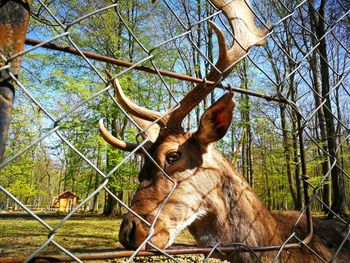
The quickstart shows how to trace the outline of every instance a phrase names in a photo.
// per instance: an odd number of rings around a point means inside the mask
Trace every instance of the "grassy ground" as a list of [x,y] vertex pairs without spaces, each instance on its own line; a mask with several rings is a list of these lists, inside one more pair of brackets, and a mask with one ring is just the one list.
[[[120,246],[118,239],[118,229],[120,225],[120,219],[116,218],[92,217],[80,218],[75,217],[71,220],[66,221],[57,232],[55,239],[58,243],[67,248],[73,249],[92,248],[114,248]],[[46,240],[49,233],[47,229],[35,220],[27,217],[15,217],[0,218],[0,256],[12,256],[29,255]],[[57,225],[61,221],[61,217],[55,216],[44,218],[47,224],[53,227]],[[54,247],[50,247],[43,252],[48,253],[54,253]]]
[[[110,249],[123,248],[118,241],[118,233],[121,219],[114,217],[90,216],[81,216],[77,215],[65,222],[56,233],[55,240],[59,244],[73,252],[102,251]],[[34,252],[42,243],[46,241],[49,233],[47,229],[37,221],[32,218],[25,215],[15,214],[0,214],[0,257],[11,257],[28,256]],[[186,229],[179,235],[175,242],[176,245],[194,244],[194,240]],[[59,223],[64,216],[53,215],[43,215],[42,217],[47,224],[54,228]],[[61,254],[57,247],[49,244],[42,252],[41,255],[45,254],[56,255]],[[185,262],[196,262],[201,261],[199,257],[188,256],[190,257],[180,257],[180,261]],[[151,258],[151,262],[167,262],[166,258],[158,257]],[[150,262],[150,259],[140,259],[135,262]],[[112,261],[116,263],[121,261]]]

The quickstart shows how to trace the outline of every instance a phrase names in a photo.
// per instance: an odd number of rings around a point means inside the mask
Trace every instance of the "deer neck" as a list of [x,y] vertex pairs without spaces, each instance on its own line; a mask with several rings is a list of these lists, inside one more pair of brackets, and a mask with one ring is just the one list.
[[282,237],[277,221],[275,219],[256,195],[253,190],[244,178],[240,175],[235,173],[229,164],[221,157],[219,163],[221,167],[222,175],[213,174],[213,191],[205,198],[206,210],[206,215],[194,221],[188,228],[199,244],[207,246],[212,246],[220,242],[223,244],[236,243],[236,242],[251,246],[277,245],[281,243]]

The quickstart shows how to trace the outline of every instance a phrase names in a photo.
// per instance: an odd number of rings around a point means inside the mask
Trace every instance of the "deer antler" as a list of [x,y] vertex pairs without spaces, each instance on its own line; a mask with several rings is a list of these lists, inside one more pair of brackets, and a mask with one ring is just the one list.
[[[156,120],[161,117],[161,113],[151,110],[142,107],[136,104],[129,99],[127,97],[124,93],[120,85],[118,80],[112,76],[110,72],[106,69],[106,74],[108,78],[112,80],[111,82],[113,87],[114,87],[116,95],[118,101],[125,110],[134,116],[139,118],[143,120],[151,121],[152,122]],[[164,119],[160,119],[157,123],[161,126],[165,126],[165,121]]]
[[[160,129],[160,125],[164,127],[164,120],[160,119],[159,124],[152,124],[152,120],[153,121],[159,118],[161,114],[155,111],[150,110],[139,106],[126,97],[120,85],[118,80],[112,76],[110,72],[106,69],[106,74],[109,79],[112,79],[112,86],[114,87],[117,100],[126,111],[131,114],[131,116],[138,126],[142,129],[148,128],[142,135],[144,139],[148,138],[150,142],[145,145],[144,148],[149,148],[153,142],[157,139]],[[117,148],[126,151],[132,151],[139,145],[135,143],[128,143],[115,137],[104,127],[102,118],[99,122],[99,129],[102,136],[108,143]]]
[[[229,21],[235,36],[235,41],[231,48],[228,50],[225,38],[223,33],[215,23],[209,21],[209,24],[217,35],[219,47],[219,56],[214,69],[206,76],[206,80],[216,83],[227,77],[233,69],[235,65],[248,51],[253,46],[265,45],[267,42],[263,37],[266,33],[267,30],[256,28],[254,21],[254,15],[248,0],[234,0],[229,1],[219,0],[210,1],[214,4],[216,8],[221,9],[226,17]],[[199,84],[193,89],[181,100],[179,108],[174,111],[167,122],[167,126],[171,126],[175,127],[180,126],[185,116],[207,96],[216,86],[203,83]]]
[[100,119],[99,124],[99,129],[100,133],[104,140],[110,144],[111,145],[121,150],[127,151],[131,151],[135,149],[137,146],[137,144],[133,143],[126,143],[126,142],[115,137],[110,133],[108,132],[103,123],[103,119]]
[[[228,49],[224,34],[214,22],[209,21],[209,24],[216,34],[218,40],[219,50],[219,56],[214,69],[205,78],[206,81],[198,85],[187,94],[180,102],[180,106],[169,115],[165,116],[161,119],[162,114],[156,111],[150,110],[139,106],[127,98],[122,90],[118,80],[111,75],[108,71],[106,73],[115,89],[117,99],[123,108],[131,114],[135,122],[142,128],[148,127],[144,137],[148,136],[150,142],[154,142],[157,138],[159,133],[160,127],[180,127],[183,120],[188,113],[195,107],[214,89],[216,84],[227,77],[233,69],[236,64],[248,51],[253,46],[265,45],[268,42],[264,38],[267,30],[257,28],[254,22],[254,15],[251,10],[251,6],[249,0],[233,0],[229,1],[221,0],[212,0],[213,5],[222,11],[229,22],[234,33],[235,40],[231,48]],[[138,145],[128,143],[116,138],[107,131],[103,125],[103,120],[99,124],[100,131],[104,139],[112,145],[122,150],[131,151]],[[157,124],[149,125],[157,119]],[[214,83],[213,85],[206,82]]]

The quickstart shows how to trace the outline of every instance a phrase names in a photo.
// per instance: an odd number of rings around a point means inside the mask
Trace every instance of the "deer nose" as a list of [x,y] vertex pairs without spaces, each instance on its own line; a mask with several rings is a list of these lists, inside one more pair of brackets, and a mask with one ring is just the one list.
[[137,248],[136,241],[136,224],[134,220],[131,220],[127,218],[123,220],[121,225],[119,235],[119,239],[121,243],[125,248],[130,249],[135,249]]

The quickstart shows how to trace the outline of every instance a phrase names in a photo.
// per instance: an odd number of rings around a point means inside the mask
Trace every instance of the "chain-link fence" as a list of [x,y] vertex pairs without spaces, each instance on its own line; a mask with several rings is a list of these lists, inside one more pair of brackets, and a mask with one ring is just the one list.
[[[27,262],[40,258],[41,252],[52,245],[66,256],[46,257],[47,260],[76,261],[127,257],[130,261],[139,256],[163,255],[177,263],[173,255],[186,254],[205,254],[207,261],[215,251],[224,254],[250,253],[257,262],[265,261],[264,253],[274,253],[270,261],[278,261],[283,250],[305,250],[321,262],[334,261],[343,251],[348,249],[350,233],[348,211],[350,193],[349,160],[349,50],[350,10],[348,1],[254,1],[251,6],[245,1],[158,1],[154,3],[150,1],[83,2],[79,1],[57,3],[39,0],[26,10],[31,11],[31,22],[27,35],[25,51],[2,54],[1,74],[8,76],[2,83],[15,83],[17,99],[11,125],[20,130],[10,130],[5,157],[0,165],[2,182],[0,188],[7,201],[0,204],[8,209],[8,202],[22,209],[46,229],[48,237],[29,255],[12,259]],[[217,88],[185,121],[186,129],[197,128],[200,113],[226,90],[234,90],[238,102],[234,123],[228,133],[232,139],[225,139],[218,147],[242,173],[270,209],[300,208],[300,215],[290,225],[289,235],[279,244],[250,245],[241,240],[228,244],[216,243],[213,247],[205,248],[195,247],[187,248],[161,249],[150,242],[161,210],[176,189],[177,183],[161,167],[147,147],[150,138],[144,139],[144,134],[179,108],[182,97],[195,85],[215,85],[203,75],[211,69],[217,70],[219,78],[214,81]],[[117,201],[119,206],[133,214],[149,227],[148,234],[135,251],[122,251],[78,254],[55,238],[64,225],[102,193],[112,202]],[[54,158],[45,160],[46,168],[62,166],[57,173],[70,174],[77,186],[74,175],[80,173],[77,164],[97,175],[98,179],[87,178],[89,188],[76,207],[72,202],[71,211],[52,227],[21,195],[24,186],[14,187],[14,181],[4,179],[26,172],[13,167],[21,167],[22,157],[30,153],[34,160],[36,154],[31,150],[36,147]],[[135,184],[135,179],[128,179],[133,173],[138,173],[139,160],[133,155],[141,150],[163,174],[163,179],[172,182],[172,187],[163,200],[153,221],[149,222],[130,208],[130,198],[118,195],[117,184]],[[107,79],[103,72],[106,67],[113,73],[113,78],[119,78],[122,86],[136,86],[125,94],[149,105],[144,105],[166,111],[143,127],[116,100],[111,79]],[[308,244],[315,240],[311,212],[323,210],[336,230],[340,228],[337,245],[333,245],[331,256],[326,259]],[[91,152],[102,145],[97,130],[98,120],[101,116],[108,120],[108,127],[123,129],[123,134],[114,131],[115,138],[119,135],[136,143],[129,154],[109,153],[108,157],[98,157]],[[234,10],[230,22],[221,7],[230,6],[230,2],[236,2],[254,14],[253,23],[266,30],[266,34],[258,39],[250,46],[239,42],[237,28],[231,24],[242,10]],[[207,21],[214,21],[225,32],[228,42],[233,41],[244,49],[244,54],[234,61],[235,71],[224,81],[227,69],[221,70],[215,64],[219,46]],[[11,67],[15,60],[23,55],[23,82]],[[265,167],[276,165],[276,180],[271,171],[262,171],[260,177],[254,162],[259,162]],[[275,196],[267,189],[277,182],[279,190],[288,191],[287,196]],[[277,142],[266,134],[279,138],[282,151],[271,152]],[[282,167],[272,163],[278,160],[268,156],[279,155],[285,160]],[[45,167],[33,167],[30,163],[23,167],[33,173]],[[53,189],[40,189],[40,195],[51,197]],[[6,136],[8,122],[1,121],[2,136]],[[250,49],[254,44],[268,39],[268,44]],[[304,223],[306,234],[301,236],[297,227]],[[16,118],[16,114],[25,116],[24,111],[30,111],[26,120]],[[116,174],[127,174],[128,178],[120,180],[115,179]],[[29,109],[21,109],[20,105],[30,105]],[[147,243],[151,250],[142,250]],[[96,127],[92,132],[84,127]],[[126,187],[125,193],[135,191]],[[5,1],[3,7],[12,1]],[[161,90],[157,95],[154,89]],[[304,214],[307,220],[302,223]]]

